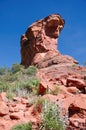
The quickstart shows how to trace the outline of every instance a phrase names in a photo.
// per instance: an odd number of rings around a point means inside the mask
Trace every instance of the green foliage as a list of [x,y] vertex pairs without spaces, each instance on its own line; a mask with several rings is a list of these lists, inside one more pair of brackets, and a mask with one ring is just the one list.
[[12,69],[12,73],[15,73],[20,71],[22,66],[21,65],[16,63],[17,64],[13,64],[12,67],[11,71]]
[[4,92],[2,91],[6,92],[8,89],[9,91],[10,85],[8,82],[1,82],[0,80],[0,92]]
[[15,96],[21,96],[26,97],[29,93],[36,94],[37,94],[37,88],[39,83],[39,79],[36,77],[36,73],[37,71],[36,67],[32,66],[31,66],[26,69],[21,65],[19,64],[13,64],[11,69],[5,68],[2,69],[1,67],[1,72],[2,72],[0,76],[0,92],[7,92],[7,94],[8,98],[12,99],[14,95]]
[[5,68],[0,68],[0,75],[6,74],[5,73]]
[[15,94],[11,91],[7,91],[7,95],[8,99],[12,100],[14,98]]
[[37,88],[39,84],[39,79],[37,78],[32,78],[28,83],[28,85],[30,88],[34,87],[32,88]]
[[37,110],[38,112],[40,108],[40,110],[41,112],[43,105],[45,101],[45,99],[40,96],[39,96],[34,103]]
[[20,90],[27,94],[29,92],[27,91],[34,93],[32,94],[37,94],[37,90],[39,83],[39,79],[35,77],[33,78],[32,78],[28,80],[24,81],[19,84],[18,85],[16,88],[17,94],[19,90]]
[[4,75],[5,73],[10,72],[10,69],[6,67],[0,67],[0,75]]
[[49,94],[58,95],[58,94],[60,91],[60,85],[55,85],[54,88],[54,90],[53,90],[48,87],[47,90],[48,95]]
[[39,130],[65,130],[65,124],[63,120],[63,118],[61,118],[60,111],[60,110],[55,104],[48,101],[45,101],[43,109],[42,117],[42,121],[39,127]]
[[60,93],[60,85],[55,85],[54,95],[58,95],[56,94]]
[[32,130],[32,124],[30,123],[24,123],[26,124],[20,124],[15,126],[10,130]]
[[35,66],[31,66],[26,69],[26,74],[34,76],[33,75],[35,76],[37,72],[37,68]]

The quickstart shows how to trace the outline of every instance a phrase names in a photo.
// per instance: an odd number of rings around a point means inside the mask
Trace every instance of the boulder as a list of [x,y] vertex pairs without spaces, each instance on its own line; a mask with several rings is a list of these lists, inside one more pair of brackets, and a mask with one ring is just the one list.
[[13,120],[20,120],[21,118],[21,121],[24,115],[23,111],[19,111],[21,112],[14,112],[10,114],[10,118]]
[[2,92],[1,94],[0,92],[0,101],[7,101],[7,97],[6,92]]
[[71,78],[67,78],[67,87],[70,87],[75,86],[77,88],[81,89],[86,87],[86,84],[83,79]]
[[9,109],[5,102],[4,101],[0,101],[0,115],[1,117],[7,115],[9,113]]

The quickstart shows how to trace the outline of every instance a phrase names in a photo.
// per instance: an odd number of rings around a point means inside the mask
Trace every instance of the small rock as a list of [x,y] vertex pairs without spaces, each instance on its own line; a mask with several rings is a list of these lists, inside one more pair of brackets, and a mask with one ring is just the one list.
[[47,92],[46,91],[47,88],[44,83],[41,82],[38,87],[38,94],[43,95]]
[[17,106],[14,108],[15,113],[16,112],[17,112],[21,110],[25,111],[24,110],[26,109],[26,105],[20,103],[15,105]]
[[68,88],[69,87],[75,86],[80,89],[84,88],[86,86],[85,82],[81,79],[71,78],[67,78],[67,83],[66,83]]
[[21,98],[21,103],[24,104],[28,104],[28,100],[24,98]]
[[77,119],[73,118],[69,118],[70,124],[75,127],[78,128],[83,128],[81,129],[85,130],[86,126],[86,120],[85,119],[75,118]]
[[3,91],[0,95],[0,101],[7,101],[6,93],[4,92]]
[[68,86],[67,91],[73,94],[79,94],[80,92],[80,90],[75,87],[69,87]]
[[10,106],[9,108],[9,112],[14,112],[14,107]]
[[10,114],[10,118],[14,120],[18,120],[22,119],[24,115],[23,111],[19,112],[15,112]]
[[14,101],[20,102],[22,100],[18,97],[14,97],[13,100]]
[[9,113],[9,108],[6,104],[5,102],[1,101],[0,102],[0,116],[3,116]]

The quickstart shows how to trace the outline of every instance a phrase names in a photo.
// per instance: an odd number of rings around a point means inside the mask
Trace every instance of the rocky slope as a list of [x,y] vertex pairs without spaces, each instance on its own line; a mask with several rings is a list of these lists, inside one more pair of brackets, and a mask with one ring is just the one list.
[[[21,37],[21,64],[25,66],[26,68],[30,65],[35,65],[38,69],[37,75],[40,79],[40,83],[38,87],[38,94],[42,96],[45,99],[49,99],[53,102],[61,105],[62,113],[65,116],[67,116],[69,123],[67,129],[68,130],[81,130],[79,129],[85,130],[86,128],[86,67],[79,66],[77,61],[71,57],[66,55],[63,55],[59,52],[58,47],[58,38],[60,33],[63,28],[65,23],[61,16],[57,14],[53,14],[32,24]],[[0,130],[9,130],[13,127],[12,126],[18,123],[26,122],[31,121],[33,124],[33,128],[34,130],[39,129],[36,128],[40,121],[40,116],[41,110],[39,107],[38,112],[34,105],[31,105],[31,99],[36,100],[36,95],[30,98],[28,95],[28,99],[22,98],[17,97],[12,100],[14,101],[9,101],[6,96],[6,93],[1,93],[0,96]]]
[[21,64],[23,64],[25,66],[34,65],[38,67],[39,68],[38,73],[38,77],[40,78],[41,82],[39,88],[39,92],[41,95],[45,95],[47,89],[53,92],[57,91],[56,90],[56,85],[59,85],[61,91],[60,92],[57,96],[53,97],[53,99],[51,97],[53,96],[49,95],[48,96],[49,98],[53,100],[54,100],[57,99],[62,101],[62,107],[66,113],[67,110],[69,114],[69,126],[74,127],[74,130],[76,129],[80,129],[78,127],[84,128],[85,127],[86,129],[86,67],[79,66],[77,61],[71,57],[66,55],[63,55],[59,52],[58,47],[58,39],[60,32],[63,28],[65,23],[61,16],[57,14],[55,14],[47,17],[38,21],[33,24],[27,29],[25,34],[21,36]]

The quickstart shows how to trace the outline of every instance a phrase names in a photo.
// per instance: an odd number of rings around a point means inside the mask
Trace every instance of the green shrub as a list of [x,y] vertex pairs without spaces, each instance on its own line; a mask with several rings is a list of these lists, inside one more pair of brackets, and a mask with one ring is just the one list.
[[37,68],[34,66],[29,66],[26,70],[26,74],[33,76],[35,76],[37,72]]
[[58,95],[60,92],[60,85],[55,85],[54,88],[54,90],[53,90],[48,87],[46,93],[49,94]]
[[10,68],[4,67],[0,67],[0,75],[4,75],[6,73],[11,71]]
[[0,80],[0,92],[4,92],[2,91],[6,92],[8,89],[9,91],[10,85],[8,82],[1,82]]
[[0,71],[0,75],[1,75],[5,74],[5,68],[2,68],[1,66]]
[[11,98],[12,99],[15,94],[15,96],[26,97],[29,93],[33,94],[37,94],[37,90],[39,82],[39,80],[36,76],[37,68],[33,66],[31,66],[26,69],[23,68],[25,67],[19,64],[13,64],[11,68],[12,69],[5,68],[1,68],[0,83],[0,92],[7,92],[8,99],[9,98]]
[[32,90],[33,88],[37,88],[39,84],[39,79],[35,77],[30,79],[29,79],[25,81],[22,81],[18,86],[18,88],[23,89]]
[[21,65],[16,63],[17,64],[13,64],[12,66],[12,70],[11,68],[12,73],[15,73],[20,71],[21,69]]
[[7,91],[7,98],[11,100],[14,98],[15,94],[11,91]]
[[60,85],[55,85],[55,89],[53,93],[55,94],[53,95],[56,95],[60,93]]
[[60,109],[53,103],[46,101],[45,102],[43,107],[42,118],[42,122],[40,123],[39,130],[65,130],[65,124],[63,120],[63,118],[61,118],[60,111]]
[[30,123],[24,123],[26,124],[20,124],[15,126],[10,130],[32,130],[32,124]]
[[17,75],[13,74],[9,74],[8,76],[7,74],[5,81],[12,82],[16,81],[18,79]]
[[39,79],[37,78],[34,78],[30,79],[30,80],[28,84],[29,87],[37,88],[39,84]]
[[22,82],[19,87],[21,87],[19,88],[23,91],[27,90],[26,91],[28,94],[28,91],[34,93],[32,94],[37,94],[38,87],[39,83],[40,82],[38,78],[34,77],[36,78],[33,78],[29,80]]

